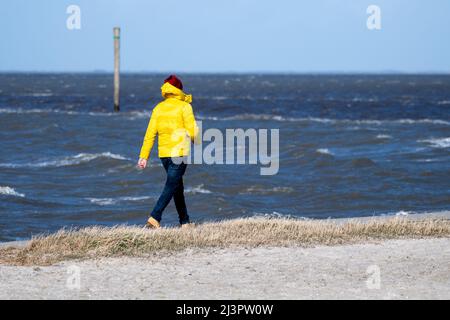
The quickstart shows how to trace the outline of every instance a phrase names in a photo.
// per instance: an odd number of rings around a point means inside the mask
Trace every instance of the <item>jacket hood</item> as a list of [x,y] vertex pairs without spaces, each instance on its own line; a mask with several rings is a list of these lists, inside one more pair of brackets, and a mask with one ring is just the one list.
[[162,95],[165,99],[170,98],[176,98],[176,99],[190,103],[192,102],[192,95],[185,94],[182,90],[179,89],[167,82],[161,87],[161,91]]

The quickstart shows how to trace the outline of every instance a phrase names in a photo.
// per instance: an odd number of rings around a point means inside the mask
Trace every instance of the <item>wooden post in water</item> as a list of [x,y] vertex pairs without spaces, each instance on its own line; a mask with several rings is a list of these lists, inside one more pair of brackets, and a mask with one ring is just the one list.
[[118,112],[119,110],[120,112],[120,28],[116,26],[113,30],[114,38],[114,111]]

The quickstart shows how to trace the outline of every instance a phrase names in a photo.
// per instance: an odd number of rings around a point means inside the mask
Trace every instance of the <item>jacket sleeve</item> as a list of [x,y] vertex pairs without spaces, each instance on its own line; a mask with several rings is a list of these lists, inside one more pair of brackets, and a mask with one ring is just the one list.
[[157,119],[156,112],[157,111],[153,110],[143,142],[140,153],[140,158],[147,159],[149,158],[150,152],[153,146],[154,142],[157,132]]
[[198,137],[198,129],[194,115],[192,107],[190,104],[186,104],[183,111],[183,119],[185,128],[187,132],[187,133],[193,142],[196,142]]

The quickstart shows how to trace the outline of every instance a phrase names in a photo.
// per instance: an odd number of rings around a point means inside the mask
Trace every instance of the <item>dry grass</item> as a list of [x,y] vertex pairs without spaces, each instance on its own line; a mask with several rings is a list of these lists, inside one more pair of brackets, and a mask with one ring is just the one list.
[[163,252],[171,252],[189,248],[223,247],[238,246],[252,247],[263,246],[300,246],[348,244],[376,240],[405,238],[450,237],[450,220],[442,219],[408,220],[404,218],[380,219],[361,222],[351,220],[344,223],[338,223],[331,221],[306,221],[291,219],[248,218],[212,223],[205,223],[189,229],[167,228],[156,230],[148,230],[136,227],[119,226],[111,228],[99,227],[93,227],[77,230],[62,230],[54,234],[34,237],[27,246],[22,248],[0,248],[0,263],[16,265],[46,265],[70,259],[83,259],[118,256],[141,256]]

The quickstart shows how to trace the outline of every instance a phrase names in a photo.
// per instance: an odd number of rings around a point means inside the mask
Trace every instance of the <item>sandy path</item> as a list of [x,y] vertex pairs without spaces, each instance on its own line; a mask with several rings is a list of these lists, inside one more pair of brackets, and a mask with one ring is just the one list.
[[[107,299],[111,298],[140,299],[314,299],[322,298],[381,299],[401,299],[424,298],[450,299],[450,239],[429,239],[425,240],[396,240],[377,243],[331,247],[300,248],[212,249],[190,250],[167,256],[143,258],[119,258],[77,262],[66,262],[48,267],[22,267],[0,266],[0,299],[18,298],[57,299]],[[76,270],[80,271],[80,287],[77,288]],[[377,289],[377,271],[381,276]]]

